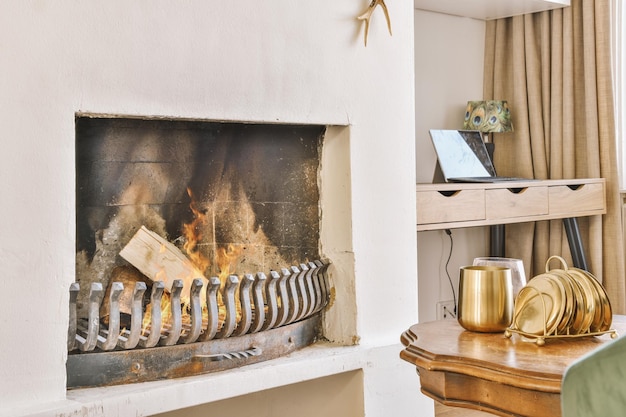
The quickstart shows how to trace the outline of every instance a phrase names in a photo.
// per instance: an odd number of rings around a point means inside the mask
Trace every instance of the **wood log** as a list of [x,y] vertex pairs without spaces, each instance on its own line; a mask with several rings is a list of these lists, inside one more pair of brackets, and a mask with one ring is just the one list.
[[[166,291],[170,291],[173,281],[180,278],[183,282],[182,300],[188,300],[192,281],[196,278],[202,279],[205,290],[208,281],[200,270],[174,245],[156,233],[142,226],[120,252],[121,256],[132,265],[153,281],[163,281]],[[205,291],[201,291],[203,303],[206,298]]]
[[100,317],[103,322],[108,325],[108,321],[110,305],[109,301],[112,284],[116,282],[122,283],[124,287],[119,299],[119,306],[121,327],[129,327],[129,318],[131,313],[133,297],[135,287],[138,282],[144,282],[149,288],[152,284],[152,281],[139,271],[131,266],[127,265],[123,265],[114,268],[111,274],[100,308]]

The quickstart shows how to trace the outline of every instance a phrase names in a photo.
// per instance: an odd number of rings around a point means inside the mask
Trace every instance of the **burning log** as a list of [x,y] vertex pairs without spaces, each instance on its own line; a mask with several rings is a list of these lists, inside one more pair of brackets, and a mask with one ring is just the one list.
[[[120,252],[122,257],[146,276],[154,281],[164,281],[166,292],[170,291],[175,280],[179,279],[183,281],[182,300],[187,301],[192,287],[193,280],[197,278],[201,279],[204,287],[208,286],[208,280],[204,275],[176,246],[157,234],[142,226]],[[207,295],[201,291],[201,302],[204,303]]]
[[143,283],[145,287],[152,286],[152,281],[140,272],[130,266],[121,266],[113,269],[100,309],[100,317],[103,323],[108,326],[109,324],[110,309],[111,305],[108,301],[113,284],[118,282],[123,285],[123,289],[119,299],[120,325],[123,327],[131,327],[130,321],[131,317],[132,309],[134,305],[135,289],[138,283]]

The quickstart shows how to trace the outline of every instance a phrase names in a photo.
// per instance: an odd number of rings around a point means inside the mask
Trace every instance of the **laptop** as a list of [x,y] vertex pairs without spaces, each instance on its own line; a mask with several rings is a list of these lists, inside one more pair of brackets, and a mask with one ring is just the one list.
[[483,140],[481,132],[466,130],[429,130],[430,136],[436,152],[440,169],[446,182],[464,182],[489,183],[507,181],[527,181],[532,180],[526,178],[498,176]]

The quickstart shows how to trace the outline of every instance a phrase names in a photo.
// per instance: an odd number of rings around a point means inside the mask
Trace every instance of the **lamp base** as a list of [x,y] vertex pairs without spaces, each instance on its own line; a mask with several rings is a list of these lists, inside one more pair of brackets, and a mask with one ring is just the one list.
[[492,142],[486,142],[485,144],[489,158],[492,162],[493,164],[494,158],[495,144]]

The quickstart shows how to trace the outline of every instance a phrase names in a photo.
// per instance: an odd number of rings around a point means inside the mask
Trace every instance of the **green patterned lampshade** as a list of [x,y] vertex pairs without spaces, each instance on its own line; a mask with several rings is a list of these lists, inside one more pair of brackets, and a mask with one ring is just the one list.
[[485,133],[494,133],[509,132],[513,131],[513,127],[510,112],[507,101],[499,100],[490,100],[488,101],[468,101],[466,111],[464,125],[464,129],[469,130],[476,130]]

